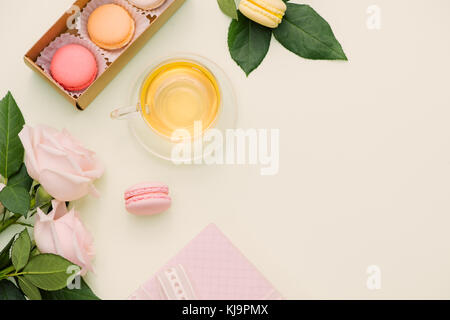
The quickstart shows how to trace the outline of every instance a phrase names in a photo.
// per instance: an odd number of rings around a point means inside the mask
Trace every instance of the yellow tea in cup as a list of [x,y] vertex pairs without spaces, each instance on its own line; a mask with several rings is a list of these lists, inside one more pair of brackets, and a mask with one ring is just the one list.
[[170,138],[176,129],[184,129],[188,131],[193,138],[194,132],[194,123],[200,121],[204,131],[209,128],[214,124],[220,109],[220,91],[217,81],[214,76],[209,70],[195,62],[186,60],[168,62],[156,68],[145,80],[142,87],[140,97],[140,102],[142,114],[148,125],[161,135],[165,136]]

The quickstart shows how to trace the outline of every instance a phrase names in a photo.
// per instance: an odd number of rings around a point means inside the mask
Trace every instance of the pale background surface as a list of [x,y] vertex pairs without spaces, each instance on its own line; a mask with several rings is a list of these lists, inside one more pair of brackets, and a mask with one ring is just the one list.
[[[124,299],[208,224],[215,222],[279,290],[287,298],[450,298],[450,126],[450,100],[448,82],[450,72],[449,1],[389,0],[350,0],[336,1],[304,0],[329,21],[350,59],[350,63],[305,61],[286,50],[273,40],[267,59],[248,79],[230,58],[225,42],[229,19],[221,14],[214,0],[189,0],[84,112],[78,112],[45,82],[24,65],[21,57],[71,4],[72,0],[2,1],[0,5],[1,60],[0,95],[12,91],[29,125],[44,123],[59,128],[65,127],[89,147],[97,151],[106,166],[106,175],[96,184],[103,195],[99,200],[89,197],[75,204],[95,238],[97,253],[95,264],[96,274],[90,274],[87,279],[95,292],[103,299]],[[224,68],[234,83],[239,102],[239,128],[281,128],[280,173],[273,177],[263,177],[256,166],[192,166],[176,167],[146,153],[132,138],[125,123],[109,120],[109,113],[114,107],[129,104],[129,86],[153,60],[179,51],[196,53],[209,57]],[[122,197],[125,188],[142,180],[160,180],[170,185],[174,202],[170,211],[157,217],[139,218],[125,213]],[[372,3],[381,6],[383,22],[381,31],[369,31],[366,26],[366,10]],[[373,263],[381,267],[383,289],[370,292],[366,287],[366,268]]]

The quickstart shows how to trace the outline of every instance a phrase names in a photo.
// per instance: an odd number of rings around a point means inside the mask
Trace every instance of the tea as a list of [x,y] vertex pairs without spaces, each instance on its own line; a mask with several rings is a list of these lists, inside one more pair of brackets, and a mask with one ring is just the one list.
[[203,66],[191,61],[171,61],[155,69],[147,78],[142,86],[140,99],[142,111],[142,115],[151,128],[160,134],[170,138],[176,129],[187,129],[193,137],[194,131],[194,123],[200,121],[202,126],[205,130],[211,127],[214,123],[217,117],[220,107],[220,91],[217,81],[211,72]]

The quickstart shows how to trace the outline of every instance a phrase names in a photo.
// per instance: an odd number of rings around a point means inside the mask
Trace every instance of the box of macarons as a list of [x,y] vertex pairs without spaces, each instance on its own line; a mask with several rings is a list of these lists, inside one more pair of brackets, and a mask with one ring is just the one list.
[[175,13],[185,0],[78,0],[73,5],[36,43],[24,56],[25,63],[44,78],[78,109],[82,110],[86,108],[117,74],[134,56],[162,25]]

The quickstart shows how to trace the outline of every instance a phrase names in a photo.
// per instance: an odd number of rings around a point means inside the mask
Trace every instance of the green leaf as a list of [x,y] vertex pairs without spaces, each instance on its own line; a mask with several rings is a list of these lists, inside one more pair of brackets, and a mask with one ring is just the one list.
[[20,186],[6,186],[0,193],[0,201],[10,212],[26,216],[29,210],[30,206],[30,196],[28,190]]
[[219,6],[222,12],[233,19],[237,20],[238,18],[237,9],[236,5],[235,0],[217,0]]
[[24,148],[18,136],[19,133],[22,129],[25,123],[23,116],[14,99],[9,91],[6,96],[0,101],[0,173],[3,177],[8,178],[19,170],[24,158]]
[[11,281],[7,280],[1,280],[0,283],[0,300],[26,300],[24,296],[21,292]]
[[32,284],[32,283],[21,276],[19,276],[18,278],[17,276],[17,280],[19,287],[25,295],[27,297],[31,300],[42,300],[41,294],[38,288]]
[[287,3],[287,10],[281,24],[273,31],[276,39],[287,49],[304,58],[318,60],[348,60],[340,44],[335,37],[331,28],[327,22],[313,9],[310,6],[290,3]]
[[67,287],[57,291],[42,291],[42,296],[44,300],[100,300],[92,291],[83,279],[81,277],[80,285],[80,289],[71,289],[67,288]]
[[72,273],[68,273],[69,267],[75,265],[62,257],[52,254],[40,254],[30,259],[23,271],[24,277],[37,287],[44,290],[51,291],[59,290],[67,286],[67,282]]
[[243,70],[247,76],[260,65],[268,52],[271,40],[272,31],[271,29],[258,24],[245,17],[240,12],[238,13],[239,19],[237,20],[233,20],[230,25],[228,35],[228,44],[230,53],[233,59]]
[[10,249],[12,245],[14,242],[15,234],[10,241],[8,243],[2,250],[0,253],[0,270],[1,270],[7,267],[11,264],[10,251]]
[[28,261],[30,255],[31,245],[31,240],[28,233],[26,227],[19,235],[13,245],[11,253],[12,262],[16,270],[16,271],[20,271],[23,267],[24,268]]
[[9,179],[7,184],[12,187],[15,186],[19,186],[25,188],[26,190],[30,190],[31,186],[32,186],[33,180],[28,174],[25,164],[22,164],[19,171],[15,174]]

